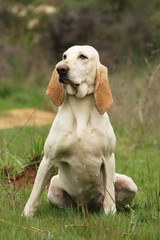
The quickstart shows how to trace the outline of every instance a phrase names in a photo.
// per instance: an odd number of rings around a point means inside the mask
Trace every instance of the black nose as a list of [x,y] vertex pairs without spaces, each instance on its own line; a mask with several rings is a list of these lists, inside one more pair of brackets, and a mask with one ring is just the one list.
[[59,65],[61,66],[58,66],[56,70],[57,70],[58,74],[62,76],[65,76],[69,69],[68,66],[64,65]]

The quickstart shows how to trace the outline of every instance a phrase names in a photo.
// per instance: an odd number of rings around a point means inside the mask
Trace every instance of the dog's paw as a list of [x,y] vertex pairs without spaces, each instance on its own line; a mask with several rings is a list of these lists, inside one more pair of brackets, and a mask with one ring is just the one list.
[[104,211],[106,215],[109,214],[113,214],[113,216],[116,212],[116,205],[115,204],[112,206],[108,207],[104,207]]
[[35,212],[35,209],[28,205],[26,205],[22,213],[22,216],[29,217],[33,217]]

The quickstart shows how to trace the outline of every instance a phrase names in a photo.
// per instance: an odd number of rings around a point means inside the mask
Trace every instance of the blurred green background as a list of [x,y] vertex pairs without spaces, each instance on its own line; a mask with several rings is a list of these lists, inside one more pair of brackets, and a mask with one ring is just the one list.
[[160,0],[155,0],[151,1],[145,0],[116,0],[112,1],[100,0],[83,0],[79,1],[73,0],[57,0],[53,1],[49,0],[11,0],[2,0],[0,6],[0,115],[5,109],[17,108],[34,107],[40,109],[53,110],[51,103],[45,95],[45,91],[56,62],[60,60],[63,52],[69,47],[73,45],[84,44],[92,45],[98,50],[102,64],[106,65],[109,70],[110,83],[114,100],[114,104],[110,111],[112,120],[117,125],[125,126],[126,131],[133,129],[136,135],[135,129],[142,128],[142,132],[155,132],[159,138],[160,100],[160,68],[159,64],[160,56]]

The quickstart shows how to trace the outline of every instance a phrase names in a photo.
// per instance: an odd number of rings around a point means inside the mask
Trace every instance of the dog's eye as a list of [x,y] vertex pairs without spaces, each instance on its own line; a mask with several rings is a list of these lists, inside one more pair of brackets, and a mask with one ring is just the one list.
[[88,59],[88,57],[84,55],[82,55],[82,54],[78,57],[83,60]]
[[66,60],[67,56],[65,55],[63,55],[63,59]]

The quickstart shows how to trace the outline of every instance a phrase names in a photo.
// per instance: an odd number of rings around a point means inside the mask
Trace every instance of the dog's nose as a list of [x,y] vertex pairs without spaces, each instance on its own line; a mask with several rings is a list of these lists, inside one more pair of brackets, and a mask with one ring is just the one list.
[[68,71],[69,70],[68,66],[64,65],[61,65],[56,68],[58,69],[56,69],[59,75],[65,75]]

